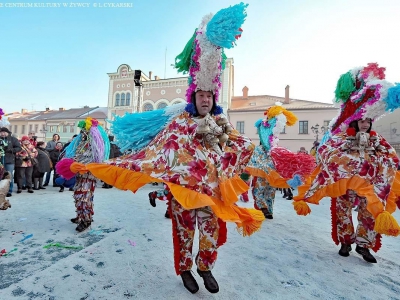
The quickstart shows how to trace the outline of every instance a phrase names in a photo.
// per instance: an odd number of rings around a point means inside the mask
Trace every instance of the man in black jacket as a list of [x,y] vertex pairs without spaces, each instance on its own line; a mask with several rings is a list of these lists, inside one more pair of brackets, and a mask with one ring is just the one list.
[[13,175],[15,164],[15,153],[16,153],[22,150],[21,145],[17,138],[13,137],[10,132],[5,126],[0,129],[0,147],[2,147],[5,154],[1,159],[4,166],[6,170],[10,173],[11,177],[11,181],[9,191],[6,196],[11,198],[12,194],[14,180],[13,179]]

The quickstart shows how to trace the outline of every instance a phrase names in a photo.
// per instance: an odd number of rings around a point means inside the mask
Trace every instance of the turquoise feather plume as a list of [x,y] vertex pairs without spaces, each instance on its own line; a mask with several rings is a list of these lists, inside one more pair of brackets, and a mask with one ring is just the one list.
[[386,99],[385,98],[386,104],[386,111],[388,111],[392,112],[400,107],[400,83],[396,83],[395,86],[392,87],[388,89],[388,93]]
[[225,48],[229,49],[233,47],[236,43],[236,36],[241,34],[240,28],[244,22],[247,16],[246,9],[248,4],[241,3],[221,10],[216,13],[211,20],[207,23],[206,35],[210,42],[215,45]]
[[108,121],[111,125],[111,130],[116,138],[116,143],[120,148],[122,152],[129,150],[135,152],[139,151],[148,145],[156,136],[159,132],[163,130],[170,121],[179,114],[183,112],[186,105],[187,104],[183,103],[166,107],[162,109],[137,113],[127,113],[123,116],[115,116],[114,121]]

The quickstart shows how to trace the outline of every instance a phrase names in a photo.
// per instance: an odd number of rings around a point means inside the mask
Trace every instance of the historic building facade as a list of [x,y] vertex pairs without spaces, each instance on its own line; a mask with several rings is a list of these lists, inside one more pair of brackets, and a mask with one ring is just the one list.
[[[132,70],[130,66],[126,64],[120,65],[115,73],[108,73],[109,78],[108,109],[108,119],[112,120],[114,115],[122,115],[126,113],[149,111],[162,108],[179,103],[186,102],[185,94],[188,86],[187,77],[179,77],[175,78],[161,79],[157,76],[153,76],[151,71],[147,76],[142,72],[137,73],[138,70]],[[221,79],[223,83],[219,103],[223,108],[225,112],[228,110],[233,94],[233,58],[228,58],[226,62],[226,66]],[[141,85],[136,84],[139,78]]]
[[107,130],[108,124],[106,123],[107,111],[107,107],[92,107],[86,106],[82,108],[75,108],[71,109],[59,108],[59,110],[53,110],[47,109],[44,111],[38,111],[28,112],[23,110],[19,113],[8,114],[7,117],[11,125],[9,127],[10,131],[19,138],[32,132],[36,136],[38,141],[48,141],[52,140],[52,136],[57,133],[60,137],[60,141],[64,143],[71,139],[74,134],[78,134],[80,130],[77,126],[79,121],[87,118],[88,117],[96,118],[103,127]]
[[249,96],[249,87],[242,88],[243,95],[233,97],[230,109],[228,111],[228,117],[233,126],[240,132],[252,139],[257,146],[260,142],[256,127],[254,126],[256,121],[264,117],[264,113],[268,107],[274,106],[276,102],[281,102],[284,107],[294,113],[298,117],[298,122],[293,126],[285,128],[279,137],[280,141],[279,146],[285,147],[293,151],[297,151],[303,146],[309,151],[313,145],[314,140],[320,140],[328,127],[329,122],[337,115],[338,110],[331,104],[294,99],[289,97],[289,86],[285,87],[285,97],[265,95],[257,96]]

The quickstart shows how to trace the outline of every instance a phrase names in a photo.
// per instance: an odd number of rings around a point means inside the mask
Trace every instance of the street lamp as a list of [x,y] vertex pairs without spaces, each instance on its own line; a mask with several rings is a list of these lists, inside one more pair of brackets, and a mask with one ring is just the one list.
[[319,134],[323,135],[324,134],[325,134],[327,128],[325,126],[321,126],[321,127],[320,129],[319,124],[317,124],[313,126],[312,125],[311,129],[314,134],[315,134],[316,140],[317,142],[318,140]]

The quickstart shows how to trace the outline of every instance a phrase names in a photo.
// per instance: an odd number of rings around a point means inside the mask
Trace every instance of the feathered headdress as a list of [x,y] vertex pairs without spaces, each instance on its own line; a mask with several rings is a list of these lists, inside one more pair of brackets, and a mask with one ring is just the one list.
[[297,121],[297,117],[291,112],[282,107],[282,103],[277,102],[276,105],[269,108],[264,112],[265,117],[264,119],[260,119],[255,123],[255,127],[257,128],[261,143],[264,147],[268,152],[272,147],[277,146],[279,140],[278,136],[283,130],[285,126],[293,126]]
[[[220,89],[222,84],[220,78],[225,65],[226,57],[224,53],[224,48],[232,48],[237,43],[235,42],[241,35],[242,29],[240,28],[244,22],[247,15],[246,10],[248,4],[241,3],[221,10],[214,15],[210,14],[204,16],[201,23],[194,33],[192,37],[186,45],[182,53],[175,58],[175,68],[180,72],[189,73],[188,82],[189,86],[186,93],[186,97],[188,104],[186,110],[192,114],[194,108],[191,99],[193,93],[199,90],[206,91],[211,91],[214,95],[216,101],[218,101]],[[221,108],[217,106],[218,113],[222,112]]]
[[76,136],[71,143],[66,149],[65,156],[67,158],[73,158],[79,145],[82,141],[83,135],[87,136],[85,142],[90,148],[92,158],[90,162],[101,162],[109,158],[110,150],[110,143],[106,132],[103,127],[99,124],[98,120],[94,118],[89,117],[84,120],[82,120],[78,123],[78,127],[82,129],[81,133]]
[[10,123],[4,115],[5,115],[5,114],[2,108],[0,108],[0,127],[5,127],[10,125]]
[[376,120],[400,107],[400,84],[395,85],[385,80],[385,68],[379,67],[377,63],[368,63],[367,67],[358,67],[340,76],[335,92],[335,99],[334,101],[341,104],[340,108],[339,115],[331,121],[330,125],[332,134],[336,134],[347,129],[352,121],[369,118],[373,120]]

